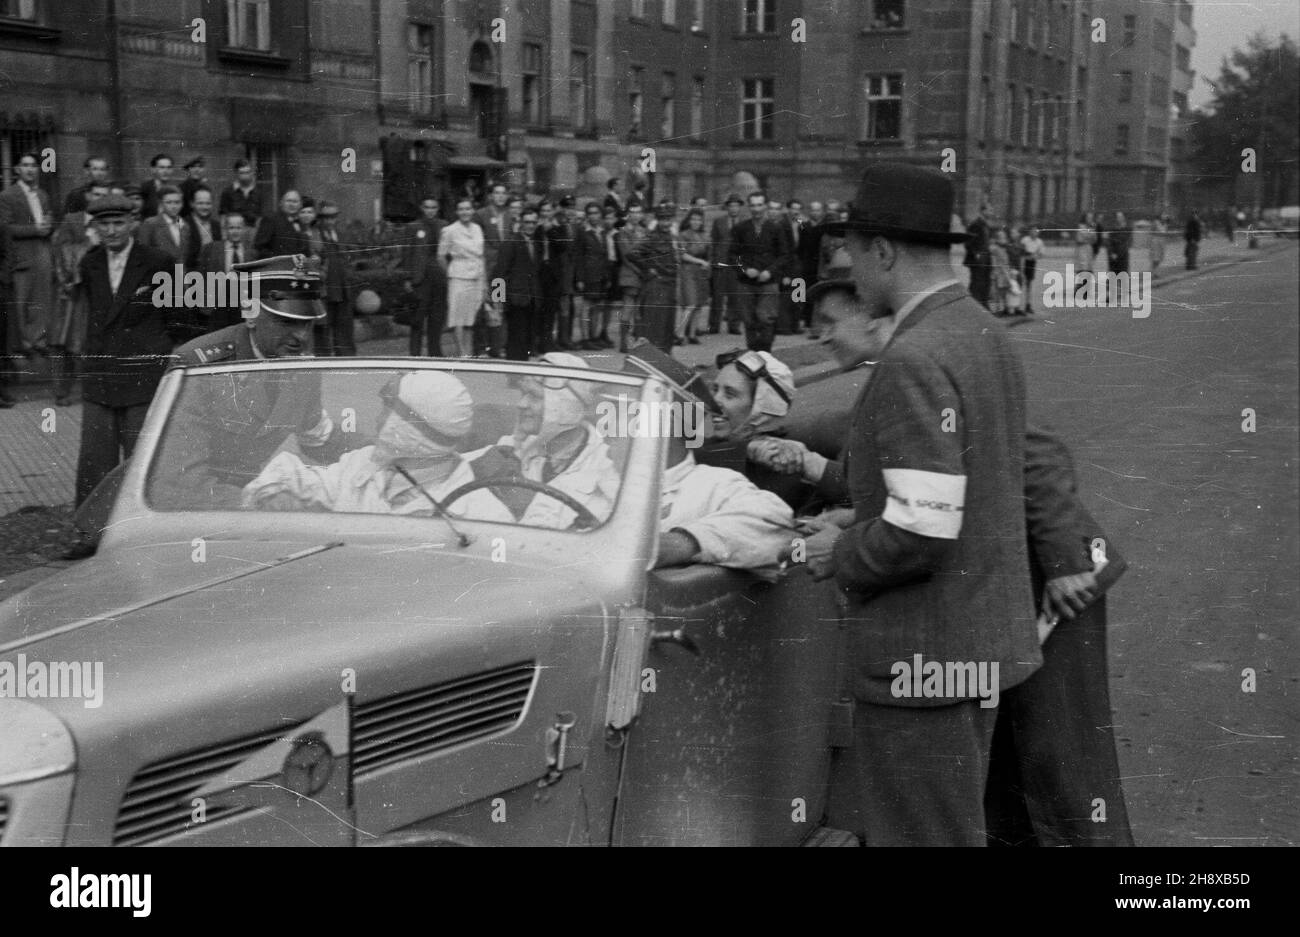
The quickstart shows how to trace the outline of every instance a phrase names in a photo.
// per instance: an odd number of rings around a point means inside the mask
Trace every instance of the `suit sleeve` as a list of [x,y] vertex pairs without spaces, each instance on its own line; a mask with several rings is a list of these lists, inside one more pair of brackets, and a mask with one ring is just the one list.
[[877,367],[878,390],[872,394],[874,433],[872,441],[882,468],[887,497],[883,515],[862,521],[845,530],[833,550],[836,580],[844,589],[869,594],[930,576],[951,552],[961,530],[967,480],[963,454],[966,443],[961,426],[961,399],[951,378],[928,354],[900,351]]
[[[7,227],[9,238],[22,240],[49,237],[48,233],[42,234],[39,230],[36,223],[40,219],[33,219],[33,223],[29,224],[16,223],[15,203],[18,199],[23,198],[22,194],[16,191],[12,191],[5,197],[0,198],[0,225]],[[47,203],[42,199],[41,210],[47,210]]]
[[1047,579],[1089,571],[1093,567],[1087,547],[1096,526],[1078,500],[1072,460],[1068,449],[1059,438],[1045,429],[1032,427],[1026,430],[1025,451],[1025,513],[1031,551]]

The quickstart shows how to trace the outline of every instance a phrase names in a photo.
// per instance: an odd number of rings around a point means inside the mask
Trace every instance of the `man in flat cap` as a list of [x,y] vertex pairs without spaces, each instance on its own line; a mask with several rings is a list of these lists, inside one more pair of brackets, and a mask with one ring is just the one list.
[[107,474],[131,454],[151,400],[173,348],[176,326],[169,309],[152,303],[155,273],[172,274],[172,262],[165,253],[134,241],[137,224],[132,203],[124,197],[110,195],[92,202],[87,210],[100,243],[86,252],[78,267],[79,286],[86,300],[87,321],[84,351],[88,364],[82,377],[83,419],[75,492],[76,503],[80,505]]
[[[172,424],[186,437],[169,444],[162,458],[167,464],[156,474],[177,489],[168,495],[186,507],[238,507],[242,488],[257,475],[290,435],[295,435],[304,457],[317,462],[335,462],[341,451],[340,433],[321,405],[319,375],[304,373],[261,374],[249,371],[228,382],[199,381],[183,400]],[[187,366],[312,355],[314,326],[325,314],[321,300],[322,282],[319,259],[290,254],[237,265],[232,270],[240,276],[245,321],[191,341],[175,351],[177,365]]]
[[954,192],[946,175],[926,169],[882,162],[868,167],[846,221],[826,225],[826,234],[845,236],[859,301],[822,314],[824,341],[844,367],[855,367],[881,348],[871,319],[893,314],[893,332],[857,402],[842,458],[854,514],[848,526],[826,525],[805,542],[809,571],[817,579],[832,579],[842,592],[849,629],[851,689],[855,697],[854,746],[835,753],[828,824],[852,831],[869,845],[981,845],[985,843],[984,795],[999,692],[1025,681],[1041,664],[1026,546],[1024,492],[1025,390],[1023,371],[1003,329],[967,292],[951,270],[949,247],[966,236],[950,232]]

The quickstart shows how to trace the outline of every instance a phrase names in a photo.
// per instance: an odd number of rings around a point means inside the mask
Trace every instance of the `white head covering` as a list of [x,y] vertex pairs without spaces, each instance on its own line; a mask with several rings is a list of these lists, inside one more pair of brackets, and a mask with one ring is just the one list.
[[[542,425],[539,433],[528,441],[528,448],[543,445],[561,433],[579,426],[587,420],[594,400],[596,386],[595,382],[546,377],[542,380],[543,394],[543,412]],[[589,369],[589,364],[579,356],[561,352],[550,352],[539,357],[538,361],[562,366]]]
[[[765,378],[757,378],[755,382],[753,403],[750,414],[736,435],[744,437],[763,431],[788,413],[790,405]],[[762,358],[768,374],[793,401],[795,393],[795,384],[792,371],[787,365],[768,352],[759,350],[758,355]]]
[[[403,376],[398,385],[397,398],[429,427],[441,434],[456,439],[466,436],[473,427],[473,401],[463,383],[450,374],[433,371],[418,371]],[[388,464],[399,458],[427,458],[454,452],[454,448],[435,441],[398,411],[387,413],[377,436],[373,458],[377,463]]]

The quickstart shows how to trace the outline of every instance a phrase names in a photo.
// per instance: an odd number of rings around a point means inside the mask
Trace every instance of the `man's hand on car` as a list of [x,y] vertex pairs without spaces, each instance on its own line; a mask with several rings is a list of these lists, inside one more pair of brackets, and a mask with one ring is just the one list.
[[1056,617],[1072,620],[1097,598],[1096,589],[1097,584],[1095,576],[1091,571],[1059,577],[1049,580],[1045,586],[1042,607],[1043,611],[1049,618]]

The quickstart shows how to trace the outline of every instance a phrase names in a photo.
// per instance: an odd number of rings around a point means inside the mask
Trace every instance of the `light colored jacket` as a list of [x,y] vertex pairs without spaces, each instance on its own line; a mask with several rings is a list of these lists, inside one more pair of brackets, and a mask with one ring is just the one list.
[[724,468],[697,464],[689,453],[683,461],[665,470],[662,487],[660,531],[665,533],[677,529],[687,532],[700,544],[701,550],[693,559],[697,562],[740,569],[765,570],[773,576],[783,550],[788,549],[795,535],[792,510],[778,495],[760,489],[738,472]]
[[442,229],[437,250],[438,256],[442,258],[450,255],[451,259],[447,267],[447,277],[455,279],[486,280],[485,252],[485,242],[483,229],[475,222],[467,226],[457,221],[447,225]]

